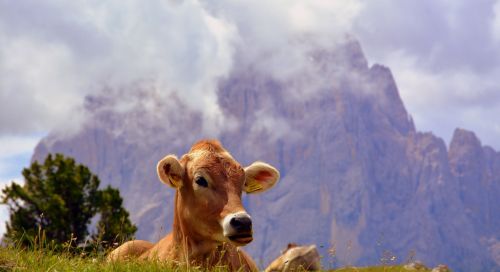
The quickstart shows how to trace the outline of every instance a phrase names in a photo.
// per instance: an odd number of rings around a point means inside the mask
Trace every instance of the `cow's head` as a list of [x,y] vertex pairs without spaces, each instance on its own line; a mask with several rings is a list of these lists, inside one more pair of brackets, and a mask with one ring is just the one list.
[[231,242],[238,246],[247,244],[253,240],[251,218],[242,205],[242,193],[260,193],[272,187],[279,180],[279,173],[274,167],[262,162],[255,162],[243,169],[222,146],[218,141],[201,141],[192,146],[191,151],[178,160],[175,155],[168,155],[158,163],[157,169],[160,180],[164,183],[178,190],[176,212],[179,219],[183,221],[184,228],[188,228],[192,238],[205,239],[220,242]]

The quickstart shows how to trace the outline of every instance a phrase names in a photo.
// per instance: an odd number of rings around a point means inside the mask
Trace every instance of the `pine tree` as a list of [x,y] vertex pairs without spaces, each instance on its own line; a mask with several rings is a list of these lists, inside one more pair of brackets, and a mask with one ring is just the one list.
[[127,210],[123,208],[122,204],[123,202],[118,190],[109,186],[100,192],[100,219],[97,225],[97,233],[93,235],[93,240],[104,241],[108,243],[103,246],[111,246],[115,242],[122,243],[123,241],[130,240],[138,228],[129,221],[129,214]]
[[128,213],[122,206],[123,201],[118,190],[108,187],[104,190],[99,190],[100,179],[84,165],[76,164],[74,159],[58,154],[54,156],[49,154],[43,164],[36,162],[32,163],[30,167],[23,170],[22,174],[25,181],[24,185],[13,183],[2,190],[2,203],[7,204],[10,212],[10,217],[5,235],[6,241],[29,247],[43,233],[45,241],[60,247],[65,243],[77,245],[85,241],[89,236],[89,225],[93,217],[100,213],[101,217],[98,223],[98,233],[94,233],[91,237],[119,238],[129,238],[135,233],[136,227],[130,222]]

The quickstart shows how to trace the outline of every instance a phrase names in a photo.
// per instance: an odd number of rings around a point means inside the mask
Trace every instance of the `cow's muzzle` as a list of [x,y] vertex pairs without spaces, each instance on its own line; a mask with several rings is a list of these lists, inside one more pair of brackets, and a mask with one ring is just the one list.
[[253,240],[252,223],[251,217],[245,212],[238,212],[227,215],[224,219],[222,224],[223,228],[224,236],[228,238],[231,242],[239,246],[245,245],[249,243]]

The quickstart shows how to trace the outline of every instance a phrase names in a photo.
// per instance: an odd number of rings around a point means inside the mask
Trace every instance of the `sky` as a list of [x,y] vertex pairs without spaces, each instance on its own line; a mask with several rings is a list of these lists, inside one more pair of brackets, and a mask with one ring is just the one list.
[[[113,89],[119,89],[144,80],[150,80],[163,99],[175,94],[189,107],[202,110],[205,119],[219,123],[225,122],[216,103],[215,87],[218,79],[227,74],[235,64],[235,49],[245,45],[247,59],[257,58],[264,52],[280,49],[283,57],[274,70],[286,69],[294,53],[287,43],[295,37],[309,36],[324,47],[348,33],[359,40],[370,65],[377,63],[390,67],[404,103],[420,131],[431,131],[448,142],[455,128],[459,127],[474,131],[483,143],[500,150],[500,19],[500,0],[422,0],[418,1],[396,0],[369,1],[365,0],[285,0],[263,1],[223,0],[155,0],[149,1],[129,0],[91,1],[83,0],[66,1],[58,0],[0,0],[0,184],[6,185],[12,180],[21,180],[21,169],[27,166],[36,143],[49,132],[74,133],[86,117],[82,108],[85,95],[102,93],[103,86]],[[119,104],[115,110],[126,110],[127,104]],[[0,209],[0,220],[6,216],[6,209]]]

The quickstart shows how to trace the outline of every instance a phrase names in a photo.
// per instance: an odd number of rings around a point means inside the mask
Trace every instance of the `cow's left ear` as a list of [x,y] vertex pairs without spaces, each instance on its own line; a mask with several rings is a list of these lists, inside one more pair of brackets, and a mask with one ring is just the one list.
[[175,155],[168,155],[158,162],[157,167],[157,172],[160,180],[164,183],[170,186],[175,188],[179,188],[182,186],[182,182],[184,175],[184,168],[179,161]]
[[249,166],[245,168],[245,178],[244,191],[247,193],[258,193],[263,192],[275,185],[279,179],[280,174],[278,170],[270,165],[266,163],[262,162],[254,162]]

